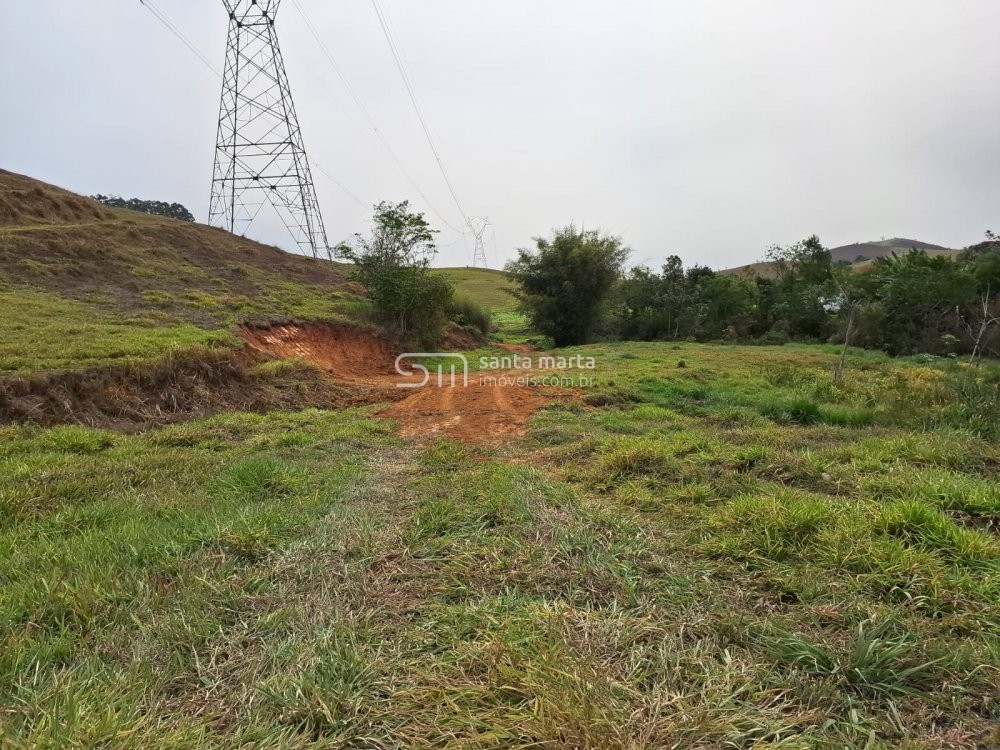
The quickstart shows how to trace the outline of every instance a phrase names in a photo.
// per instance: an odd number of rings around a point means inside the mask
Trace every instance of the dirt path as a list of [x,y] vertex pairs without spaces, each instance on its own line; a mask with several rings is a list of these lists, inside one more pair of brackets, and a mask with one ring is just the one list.
[[531,415],[553,400],[538,389],[508,381],[504,384],[482,381],[476,372],[470,373],[467,387],[460,380],[453,387],[448,380],[439,387],[434,378],[423,388],[415,389],[400,399],[401,391],[396,385],[403,380],[394,368],[396,349],[389,341],[349,326],[317,325],[285,326],[268,329],[243,329],[242,335],[251,348],[279,357],[301,357],[317,364],[339,381],[373,388],[373,401],[400,400],[378,413],[377,417],[399,421],[401,434],[408,437],[444,436],[473,444],[489,443],[522,433]]
[[384,410],[378,416],[401,421],[401,434],[411,437],[439,434],[469,443],[484,443],[521,433],[532,415],[552,400],[528,386],[481,384],[473,373],[468,386],[427,387]]

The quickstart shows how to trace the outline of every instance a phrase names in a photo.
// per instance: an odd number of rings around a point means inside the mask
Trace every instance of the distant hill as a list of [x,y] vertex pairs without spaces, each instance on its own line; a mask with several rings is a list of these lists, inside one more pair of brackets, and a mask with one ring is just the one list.
[[718,270],[717,273],[727,275],[752,275],[759,276],[763,278],[773,278],[775,275],[773,268],[773,264],[761,261],[759,262],[731,268]]
[[[887,256],[893,253],[904,254],[913,249],[923,250],[932,255],[958,252],[957,250],[922,241],[903,238],[894,238],[885,240],[851,244],[829,249],[834,263],[865,264],[877,258]],[[773,265],[765,261],[722,270],[718,273],[734,275],[752,273],[768,279],[774,276]]]
[[454,282],[457,293],[470,297],[496,313],[508,312],[516,309],[517,301],[508,290],[511,283],[506,273],[498,270],[463,267],[436,269],[447,275]]
[[838,247],[830,250],[834,262],[858,263],[889,255],[893,253],[901,254],[913,249],[923,250],[931,254],[938,254],[956,252],[952,249],[934,244],[921,241],[902,238],[894,238],[875,242],[866,242]]

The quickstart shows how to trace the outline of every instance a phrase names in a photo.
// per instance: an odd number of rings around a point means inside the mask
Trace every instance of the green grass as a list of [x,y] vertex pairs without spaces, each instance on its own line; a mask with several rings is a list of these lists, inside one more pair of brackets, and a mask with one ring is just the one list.
[[119,364],[153,358],[175,348],[187,349],[198,346],[237,346],[236,338],[226,331],[208,330],[184,323],[175,322],[159,324],[149,319],[125,319],[111,315],[94,305],[62,298],[54,294],[33,290],[0,291],[0,305],[6,313],[0,320],[0,371],[28,371],[83,368],[88,366]]
[[832,384],[832,348],[627,344],[581,348],[598,359],[598,387],[537,413],[526,435],[491,448],[432,439],[405,444],[368,410],[218,417],[129,436],[80,428],[0,428],[0,729],[13,746],[256,747],[876,748],[987,747],[996,742],[1000,633],[1000,447],[988,423],[970,422],[959,384],[970,373],[950,363],[932,366],[854,351],[844,385]]
[[345,321],[362,319],[367,313],[368,303],[350,294],[261,277],[258,272],[258,282],[265,293],[252,297],[209,293],[201,291],[171,292],[152,288],[139,294],[140,303],[129,303],[128,310],[100,295],[91,295],[85,300],[71,299],[53,292],[23,286],[0,288],[0,304],[7,313],[0,322],[0,371],[28,373],[149,361],[177,349],[189,350],[199,346],[238,348],[241,344],[233,331],[242,322],[293,319],[304,321]]
[[512,312],[516,311],[517,301],[509,292],[508,288],[512,285],[504,272],[495,270],[468,268],[443,268],[438,270],[445,275],[454,283],[457,292],[475,301],[491,310],[494,314]]
[[[282,320],[351,322],[368,318],[371,307],[347,281],[348,267],[291,256],[201,227],[139,215],[125,219],[106,219],[85,233],[70,225],[32,225],[23,232],[0,234],[1,304],[6,314],[0,322],[0,371],[25,375],[60,369],[99,367],[156,359],[175,349],[189,350],[198,346],[240,346],[233,333],[239,324]],[[502,272],[477,269],[447,269],[461,294],[497,314],[504,340],[527,340],[524,324],[514,311],[515,301],[505,290],[506,278]],[[57,255],[37,234],[43,230],[57,232],[62,238]],[[102,273],[95,273],[91,261],[100,257]],[[199,252],[186,252],[193,245]]]

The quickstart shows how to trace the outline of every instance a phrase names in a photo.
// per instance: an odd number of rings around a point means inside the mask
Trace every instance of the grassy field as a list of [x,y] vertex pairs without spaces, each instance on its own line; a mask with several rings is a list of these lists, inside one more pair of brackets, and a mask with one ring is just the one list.
[[[570,351],[597,359],[593,387],[557,391],[522,436],[477,447],[432,436],[403,440],[375,405],[326,411],[301,407],[368,404],[374,397],[344,387],[302,360],[258,362],[236,355],[238,323],[273,320],[358,320],[368,308],[342,266],[288,255],[209,228],[106,209],[42,183],[0,171],[0,405],[14,424],[0,429],[0,747],[460,748],[1000,748],[1000,396],[1000,367],[851,351],[844,383],[833,383],[836,348],[655,344],[598,345]],[[460,292],[493,309],[499,343],[541,345],[496,271],[445,268]],[[41,418],[109,425],[119,432],[38,425]]]
[[370,410],[223,416],[128,436],[79,428],[0,427],[0,730],[12,747],[232,747],[893,748],[994,747],[1000,740],[996,685],[1000,676],[1000,496],[995,367],[970,374],[954,363],[902,361],[853,352],[844,385],[832,384],[832,348],[631,344],[574,349],[598,359],[598,384],[537,414],[526,436],[488,449],[432,439],[404,442]]
[[157,356],[173,347],[186,348],[198,346],[236,346],[235,337],[225,331],[211,331],[188,324],[160,325],[147,321],[109,315],[98,306],[34,290],[0,291],[0,306],[11,312],[0,319],[0,371],[31,372],[55,369],[66,369],[140,361]]
[[453,281],[457,292],[477,301],[495,314],[510,313],[516,311],[517,301],[508,290],[510,284],[504,272],[495,270],[471,268],[448,268],[438,270],[446,275]]

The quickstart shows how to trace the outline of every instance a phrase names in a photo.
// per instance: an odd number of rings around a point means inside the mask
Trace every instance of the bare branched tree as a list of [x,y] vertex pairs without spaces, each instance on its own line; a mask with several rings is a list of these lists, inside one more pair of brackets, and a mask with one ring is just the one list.
[[978,361],[982,356],[984,343],[991,328],[1000,326],[1000,315],[995,314],[990,308],[990,290],[988,286],[978,301],[978,321],[967,321],[963,316],[959,316],[962,325],[968,333],[973,343],[973,348],[970,359],[971,363],[978,365]]

